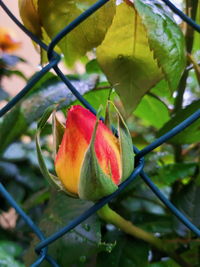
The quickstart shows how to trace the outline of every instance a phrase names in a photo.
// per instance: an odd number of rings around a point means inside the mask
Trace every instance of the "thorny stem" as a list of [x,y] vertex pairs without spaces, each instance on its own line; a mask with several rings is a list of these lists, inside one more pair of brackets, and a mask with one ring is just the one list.
[[165,242],[164,242],[152,234],[148,232],[147,232],[140,228],[136,226],[130,221],[127,220],[122,217],[117,213],[110,208],[107,203],[107,205],[102,208],[98,211],[98,215],[104,220],[107,222],[111,223],[120,229],[124,232],[134,237],[144,241],[152,245],[162,252],[164,252],[178,263],[183,267],[191,267],[191,265],[183,260],[179,255],[174,253],[171,244],[170,245]]

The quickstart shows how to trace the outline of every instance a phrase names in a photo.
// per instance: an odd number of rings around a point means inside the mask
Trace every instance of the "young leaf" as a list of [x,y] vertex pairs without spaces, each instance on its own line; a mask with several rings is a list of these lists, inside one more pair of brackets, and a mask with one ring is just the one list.
[[146,30],[144,27],[136,9],[132,6],[128,6],[125,2],[116,7],[116,14],[113,20],[113,22],[107,33],[103,42],[97,49],[97,59],[109,81],[114,87],[119,95],[128,113],[131,113],[134,108],[136,107],[143,95],[161,79],[164,76],[159,68],[152,52],[150,48]]
[[[86,52],[99,45],[102,41],[104,37],[106,32],[112,21],[115,11],[115,3],[111,0],[83,22],[59,42],[58,45],[65,57],[65,61],[66,61],[68,65],[73,65],[74,62],[82,56],[84,56]],[[47,0],[38,0],[38,9],[41,21],[44,28],[47,33],[51,39],[54,37],[71,22],[83,12],[96,2],[95,0],[90,0],[84,3],[82,0],[72,1],[55,0],[51,1]]]
[[116,14],[103,42],[97,49],[97,58],[108,79],[115,88],[121,99],[128,113],[131,113],[146,92],[150,89],[163,78],[167,81],[171,92],[176,89],[185,65],[185,58],[184,41],[182,33],[171,17],[167,13],[156,1],[145,1],[137,0],[128,5],[124,2],[116,7]]

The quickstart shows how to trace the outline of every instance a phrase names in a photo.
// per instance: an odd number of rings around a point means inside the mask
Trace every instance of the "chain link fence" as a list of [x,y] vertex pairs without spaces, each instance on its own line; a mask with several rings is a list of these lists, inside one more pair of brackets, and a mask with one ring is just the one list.
[[[160,146],[168,140],[182,131],[200,117],[200,109],[199,109],[185,120],[165,134],[140,151],[135,146],[134,149],[136,156],[136,165],[134,171],[127,180],[120,184],[118,190],[112,194],[102,199],[87,210],[64,227],[50,236],[46,237],[42,232],[26,213],[21,208],[7,191],[4,186],[0,182],[0,193],[22,218],[37,236],[41,241],[36,245],[35,250],[38,256],[37,260],[30,266],[32,267],[39,266],[44,260],[48,261],[51,266],[57,267],[59,266],[55,259],[48,255],[48,245],[49,245],[67,233],[81,223],[111,200],[120,194],[120,192],[136,179],[141,178],[149,187],[154,193],[184,225],[190,229],[196,236],[200,237],[200,230],[192,223],[188,220],[186,216],[175,207],[163,194],[155,185],[144,171],[144,156],[156,148]],[[70,81],[63,73],[58,66],[58,64],[61,58],[54,50],[54,49],[58,42],[92,14],[109,1],[110,0],[100,0],[93,5],[79,16],[62,30],[56,36],[48,46],[40,40],[20,23],[17,18],[13,15],[5,4],[0,0],[1,7],[8,15],[21,29],[26,34],[42,48],[47,51],[49,63],[38,72],[32,78],[24,88],[10,101],[0,110],[0,118],[4,115],[20,101],[33,87],[47,72],[53,69],[60,78],[66,85],[75,97],[87,108],[93,113],[97,113],[94,109],[75,88]],[[162,0],[167,6],[183,20],[200,33],[200,26],[178,9],[168,0]]]

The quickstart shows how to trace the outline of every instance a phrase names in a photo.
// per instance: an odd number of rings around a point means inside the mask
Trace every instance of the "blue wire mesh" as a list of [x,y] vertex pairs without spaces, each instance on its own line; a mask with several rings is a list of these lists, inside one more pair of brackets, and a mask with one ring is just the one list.
[[[190,125],[200,117],[200,109],[199,109],[185,120],[162,136],[140,151],[135,146],[134,149],[136,156],[136,166],[133,172],[127,180],[120,184],[118,190],[112,194],[102,199],[87,210],[78,217],[74,219],[64,227],[47,238],[31,219],[20,207],[0,182],[0,193],[22,218],[25,222],[33,231],[40,240],[40,242],[36,245],[35,250],[38,255],[37,260],[30,266],[34,267],[39,266],[45,259],[49,262],[51,266],[57,267],[59,266],[53,258],[47,254],[48,246],[62,236],[81,223],[107,203],[120,194],[120,192],[137,178],[139,175],[155,194],[169,209],[177,218],[197,236],[200,237],[200,230],[192,223],[187,219],[185,215],[178,210],[163,194],[150,179],[143,169],[144,165],[144,156],[167,141]],[[74,20],[61,31],[55,37],[48,46],[41,41],[32,33],[24,27],[10,11],[4,3],[0,0],[1,6],[8,15],[21,29],[23,31],[42,48],[47,51],[49,62],[41,71],[34,75],[25,87],[9,102],[0,110],[0,118],[4,115],[20,101],[33,87],[49,70],[53,69],[69,89],[84,106],[89,109],[92,113],[96,114],[95,109],[85,100],[71,83],[69,79],[64,75],[58,66],[61,57],[54,51],[54,49],[58,42],[82,22],[110,0],[99,0]],[[186,16],[183,12],[178,9],[168,0],[162,0],[169,8],[186,22],[194,29],[200,33],[200,25],[196,24],[192,19]]]

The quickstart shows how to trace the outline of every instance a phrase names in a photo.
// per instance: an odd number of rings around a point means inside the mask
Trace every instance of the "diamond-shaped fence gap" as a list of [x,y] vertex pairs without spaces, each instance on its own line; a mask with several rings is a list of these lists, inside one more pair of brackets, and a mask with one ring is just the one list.
[[[194,233],[199,237],[200,235],[200,230],[186,218],[186,216],[177,209],[164,195],[151,180],[143,170],[144,164],[144,156],[183,130],[199,118],[200,118],[200,109],[194,113],[181,123],[165,134],[140,151],[134,147],[134,150],[136,154],[136,165],[134,171],[127,180],[120,184],[118,190],[112,194],[100,200],[78,217],[74,219],[64,227],[47,238],[44,235],[35,223],[31,219],[21,208],[7,191],[0,182],[0,193],[22,218],[38,237],[41,241],[36,245],[35,249],[38,254],[38,258],[32,265],[32,267],[39,266],[45,259],[49,262],[51,266],[57,267],[59,266],[55,260],[51,256],[47,254],[48,246],[56,240],[65,234],[85,220],[99,209],[109,202],[138,177],[140,176],[151,189],[154,193],[170,210],[174,215]],[[81,103],[93,113],[96,114],[95,110],[76,89],[57,66],[60,60],[60,56],[54,51],[54,49],[58,42],[82,22],[85,20],[102,6],[110,0],[101,0],[97,2],[79,16],[56,35],[48,47],[32,33],[22,25],[2,1],[0,0],[1,6],[8,15],[21,29],[23,31],[42,48],[47,51],[49,60],[49,62],[41,71],[34,75],[32,79],[28,83],[17,95],[0,110],[0,117],[1,117],[17,104],[49,70],[54,69],[56,73]],[[162,0],[170,9],[197,31],[200,32],[200,26],[178,9],[168,0]]]

